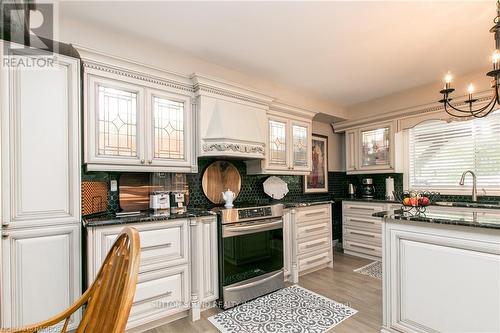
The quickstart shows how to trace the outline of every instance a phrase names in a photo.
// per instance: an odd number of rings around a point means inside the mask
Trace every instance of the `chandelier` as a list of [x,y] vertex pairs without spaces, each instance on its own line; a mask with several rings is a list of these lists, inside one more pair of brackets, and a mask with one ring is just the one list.
[[500,84],[500,4],[500,0],[497,0],[497,15],[493,21],[495,25],[489,31],[494,34],[495,42],[495,50],[492,56],[493,70],[485,74],[491,78],[491,86],[494,94],[489,102],[481,107],[474,109],[473,106],[478,100],[473,98],[474,86],[470,83],[467,89],[468,95],[468,99],[464,101],[465,105],[465,109],[460,109],[450,103],[452,99],[450,96],[456,89],[451,88],[451,84],[453,77],[449,71],[444,77],[445,85],[444,89],[439,92],[444,96],[439,102],[443,103],[445,111],[450,115],[454,117],[459,117],[463,118],[468,117],[472,117],[481,118],[486,116],[492,112],[497,104],[500,104],[499,88]]

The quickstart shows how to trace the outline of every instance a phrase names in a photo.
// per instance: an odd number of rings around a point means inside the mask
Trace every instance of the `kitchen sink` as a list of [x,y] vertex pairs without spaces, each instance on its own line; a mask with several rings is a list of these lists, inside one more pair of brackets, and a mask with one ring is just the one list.
[[441,201],[443,202],[435,202],[435,205],[442,206],[458,207],[477,208],[495,208],[500,209],[500,202],[494,201],[471,202],[447,202]]

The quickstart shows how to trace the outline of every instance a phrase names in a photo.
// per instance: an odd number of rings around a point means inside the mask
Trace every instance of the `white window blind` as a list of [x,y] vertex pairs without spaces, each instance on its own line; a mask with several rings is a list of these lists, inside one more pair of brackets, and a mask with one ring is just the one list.
[[477,175],[478,194],[484,194],[482,189],[488,194],[498,194],[500,190],[500,110],[484,118],[465,121],[458,121],[449,123],[442,121],[427,121],[409,130],[409,177],[408,184],[410,189],[423,189],[452,194],[461,193],[467,193],[471,191],[472,179],[471,175],[466,176],[465,186],[460,186],[459,181],[463,172],[470,169]]

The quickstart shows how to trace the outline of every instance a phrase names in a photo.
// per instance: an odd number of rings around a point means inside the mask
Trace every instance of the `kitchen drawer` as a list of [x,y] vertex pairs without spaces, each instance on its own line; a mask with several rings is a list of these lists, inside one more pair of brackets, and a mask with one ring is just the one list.
[[307,270],[326,264],[330,262],[330,250],[326,249],[324,251],[320,251],[316,253],[312,253],[304,255],[298,256],[298,268],[299,272]]
[[139,274],[138,282],[134,299],[128,322],[127,329],[138,326],[151,321],[180,312],[189,308],[189,303],[190,299],[188,266],[184,265],[173,268],[158,270]]
[[297,223],[306,223],[310,221],[316,221],[322,219],[331,219],[330,215],[331,209],[331,205],[323,205],[304,208],[297,208],[296,219]]
[[354,215],[371,216],[373,213],[387,210],[386,204],[380,203],[371,203],[343,202],[343,215]]
[[365,217],[361,216],[357,217],[349,216],[345,216],[343,221],[344,226],[352,227],[357,229],[364,230],[375,230],[379,232],[381,232],[383,220],[382,218],[372,217]]
[[310,222],[306,224],[298,224],[296,227],[297,233],[296,235],[297,239],[308,237],[315,235],[323,235],[330,234],[330,229],[331,221],[328,219],[322,220],[314,222]]
[[[140,256],[140,272],[143,272],[188,263],[189,241],[188,225],[187,220],[177,220],[173,221],[149,223],[141,223],[130,225],[138,230],[140,238],[141,255]],[[121,226],[113,226],[109,227],[96,227],[95,246],[96,250],[94,263],[95,267],[94,274],[96,274],[104,259],[123,227]]]
[[361,253],[372,256],[377,257],[381,257],[382,248],[379,246],[369,244],[365,244],[361,242],[346,240],[345,238],[343,246],[345,251],[349,251]]
[[330,238],[328,234],[321,234],[321,235],[309,238],[303,239],[298,241],[298,256],[305,253],[317,251],[326,248],[327,252],[331,246],[331,242]]
[[343,232],[343,238],[347,240],[356,242],[365,243],[378,246],[382,246],[382,235],[380,231],[368,230],[360,230],[352,228],[345,226]]

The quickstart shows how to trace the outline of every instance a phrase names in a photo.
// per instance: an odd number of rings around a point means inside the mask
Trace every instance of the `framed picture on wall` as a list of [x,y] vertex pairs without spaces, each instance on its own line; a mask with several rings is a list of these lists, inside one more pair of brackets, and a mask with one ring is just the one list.
[[321,193],[328,192],[328,137],[322,135],[312,134],[312,172],[308,175],[304,176],[304,193]]

